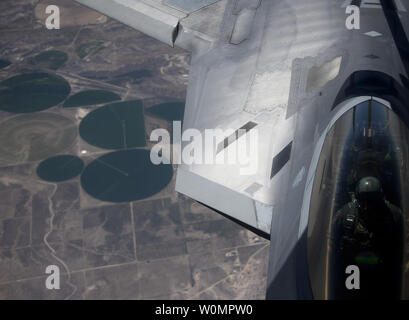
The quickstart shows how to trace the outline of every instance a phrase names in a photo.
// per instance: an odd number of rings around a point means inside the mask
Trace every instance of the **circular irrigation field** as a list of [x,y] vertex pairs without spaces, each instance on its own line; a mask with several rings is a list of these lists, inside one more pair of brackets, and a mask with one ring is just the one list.
[[54,113],[40,112],[42,113],[25,114],[16,116],[8,119],[0,123],[0,164],[7,165],[42,160],[60,153],[72,146],[77,137],[77,127],[74,121],[63,116]]
[[63,78],[58,76],[45,73],[29,73],[13,77],[0,82],[0,110],[6,111],[12,113],[28,113],[42,111],[57,105],[66,99],[71,90],[69,83]]
[[154,165],[150,159],[150,150],[134,149],[114,152],[104,155],[90,163],[85,169],[81,177],[81,183],[84,190],[93,197],[103,201],[114,202],[125,202],[134,201],[147,198],[159,192],[167,186],[173,177],[173,167],[169,164]]

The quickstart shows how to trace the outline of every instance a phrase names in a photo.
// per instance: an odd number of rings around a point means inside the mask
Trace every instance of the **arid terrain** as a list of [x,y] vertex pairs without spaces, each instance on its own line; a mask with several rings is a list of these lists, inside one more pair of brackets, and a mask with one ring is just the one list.
[[[114,159],[104,158],[114,152],[123,152],[124,157],[144,155],[152,146],[149,137],[152,130],[158,128],[171,129],[171,121],[151,107],[170,108],[184,104],[189,72],[189,54],[183,50],[169,47],[117,22],[67,0],[48,1],[30,0],[1,0],[0,5],[0,138],[0,299],[264,299],[269,245],[267,241],[200,204],[179,194],[174,191],[176,166],[166,169],[170,174],[169,181],[151,181],[148,168],[144,179],[134,180],[122,178],[112,190],[95,191],[105,176],[122,173]],[[61,181],[47,181],[40,177],[39,164],[58,155],[68,155],[84,166],[66,166],[64,171],[46,172]],[[61,30],[48,30],[45,26],[45,7],[51,3],[59,5],[61,10]],[[108,106],[112,112],[128,112],[127,106],[134,106],[129,113],[103,118],[104,127],[92,127],[93,122],[83,120],[92,112]],[[61,269],[61,290],[46,289],[46,267],[54,264]],[[152,193],[143,194],[143,185],[152,183]],[[103,145],[107,134],[112,138],[113,147]],[[131,201],[123,201],[128,185],[136,187],[126,195]],[[117,128],[126,126],[135,130],[126,134]],[[99,162],[98,176],[89,171]],[[87,118],[105,117],[100,111]],[[85,95],[75,96],[85,91],[91,91]],[[135,141],[130,147],[131,134]]]

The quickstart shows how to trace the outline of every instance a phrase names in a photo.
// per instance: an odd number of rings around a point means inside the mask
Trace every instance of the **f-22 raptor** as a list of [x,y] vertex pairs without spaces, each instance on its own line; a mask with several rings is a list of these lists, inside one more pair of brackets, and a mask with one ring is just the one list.
[[409,0],[175,0],[75,0],[171,46],[181,47],[191,52],[191,63],[183,130],[192,128],[202,132],[208,129],[234,129],[233,137],[225,135],[215,151],[224,152],[257,131],[256,171],[243,176],[240,164],[180,164],[177,173],[176,190],[252,228],[270,239],[270,255],[267,290],[267,299],[340,299],[383,298],[404,299],[409,297],[409,143],[409,45],[407,32],[409,28]]

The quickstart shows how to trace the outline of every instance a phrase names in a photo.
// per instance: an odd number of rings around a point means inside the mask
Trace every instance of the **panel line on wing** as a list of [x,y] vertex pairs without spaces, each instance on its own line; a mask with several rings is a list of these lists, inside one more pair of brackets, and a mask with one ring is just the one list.
[[293,142],[290,142],[288,145],[273,158],[273,162],[271,172],[270,179],[272,179],[285,165],[290,159],[291,155],[292,147]]
[[249,122],[248,122],[243,126],[237,130],[231,135],[218,144],[217,150],[216,154],[217,154],[228,147],[228,146],[232,144],[236,141],[242,136],[246,134],[251,130],[257,126],[257,123],[251,121]]

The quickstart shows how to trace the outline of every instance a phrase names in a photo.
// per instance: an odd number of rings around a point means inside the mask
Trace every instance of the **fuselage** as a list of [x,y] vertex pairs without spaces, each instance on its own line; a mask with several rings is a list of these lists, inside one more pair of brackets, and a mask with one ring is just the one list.
[[[273,215],[269,277],[268,298],[293,299],[350,299],[374,297],[395,298],[405,298],[409,294],[404,271],[407,263],[406,249],[408,180],[406,176],[408,151],[406,145],[409,120],[407,103],[409,96],[407,51],[409,47],[406,34],[408,20],[406,11],[400,7],[390,7],[390,1],[382,1],[377,5],[361,9],[361,30],[347,30],[344,25],[339,25],[339,30],[333,34],[337,44],[322,50],[314,57],[315,61],[323,61],[323,56],[329,55],[326,62],[341,56],[342,62],[337,77],[318,88],[314,93],[304,92],[299,96],[298,114],[293,147],[293,161],[286,191],[281,193],[282,203],[278,205],[280,212],[277,216]],[[395,224],[384,222],[384,230],[372,226],[371,236],[373,240],[365,247],[342,251],[346,246],[342,242],[346,232],[342,232],[340,213],[343,206],[353,202],[356,185],[363,176],[376,176],[381,180],[384,200],[400,211],[400,218],[395,218]],[[358,266],[361,273],[361,288],[351,290],[345,287],[349,274],[347,268],[350,264]],[[304,166],[308,172],[302,187],[292,188],[291,182]],[[278,224],[286,235],[274,227]],[[302,13],[296,20],[303,20]],[[291,250],[284,253],[283,247]],[[340,9],[340,15],[346,13]]]
[[[407,156],[404,144],[409,118],[407,102],[409,98],[409,47],[405,30],[409,30],[408,5],[405,1],[368,1],[289,0],[285,1],[240,1],[243,8],[238,9],[236,0],[228,2],[218,41],[193,50],[184,126],[201,130],[219,127],[239,128],[249,120],[254,121],[263,136],[257,174],[247,180],[226,174],[222,170],[204,171],[190,167],[185,169],[235,191],[255,181],[269,191],[254,196],[254,200],[272,209],[267,299],[313,299],[350,298],[337,286],[345,284],[346,269],[353,258],[343,259],[341,270],[334,267],[340,256],[334,253],[339,249],[337,233],[332,227],[334,215],[352,199],[349,194],[362,174],[376,176],[382,183],[385,200],[397,207],[404,216],[407,211],[404,194],[408,192],[404,175]],[[400,147],[391,155],[393,172],[391,177],[380,161],[372,161],[367,167],[359,162],[363,152],[386,155],[384,145]],[[347,5],[360,6],[359,28],[347,28]],[[270,161],[290,145],[289,159],[273,176]],[[395,255],[394,273],[405,264],[405,242]],[[404,296],[405,284],[381,291],[388,297]],[[371,253],[357,254],[359,261],[380,261],[381,254]],[[361,283],[372,283],[371,279],[391,271],[374,272]],[[353,293],[353,298],[367,297],[368,288]],[[323,192],[320,182],[328,173],[330,182]],[[351,171],[356,172],[353,178],[345,178]],[[361,123],[356,123],[355,115],[363,119]],[[380,136],[385,137],[380,145],[377,140]],[[384,113],[388,118],[379,118],[379,113]],[[393,284],[401,281],[394,277]],[[365,136],[364,143],[358,142]]]

